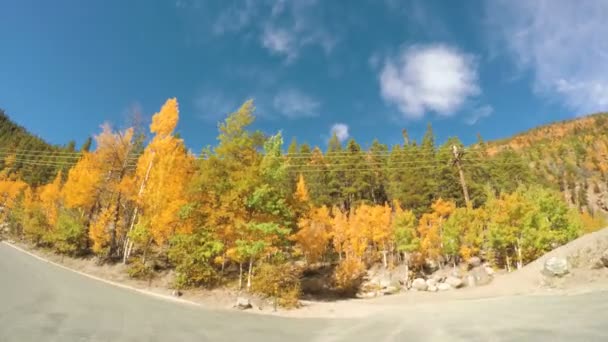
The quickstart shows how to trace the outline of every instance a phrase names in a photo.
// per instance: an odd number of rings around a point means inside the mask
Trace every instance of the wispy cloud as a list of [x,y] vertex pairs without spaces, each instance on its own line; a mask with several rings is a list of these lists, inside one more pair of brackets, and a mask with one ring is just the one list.
[[287,62],[291,62],[296,58],[298,53],[297,40],[295,34],[284,29],[271,27],[270,26],[265,28],[261,38],[262,45],[272,53],[286,56]]
[[257,1],[248,0],[244,3],[220,12],[213,26],[213,32],[218,35],[246,30],[259,36],[260,45],[272,54],[283,57],[288,63],[294,61],[298,56],[301,50],[307,47],[319,47],[327,53],[332,51],[337,41],[336,33],[327,29],[319,14],[323,9],[316,0],[307,0],[291,1],[281,0],[277,1],[261,0]]
[[446,116],[453,115],[465,102],[468,98],[478,95],[481,91],[478,85],[477,67],[474,57],[449,46],[440,44],[414,46],[404,49],[396,56],[386,58],[379,75],[381,94],[385,101],[396,106],[405,118],[418,119],[422,117],[428,112],[433,112],[439,115]]
[[319,102],[310,96],[296,89],[281,90],[274,98],[273,105],[276,112],[290,119],[294,119],[308,117],[314,117],[319,115],[318,110],[320,106],[320,102]]
[[515,62],[520,69],[531,71],[534,79],[533,88],[537,94],[544,96],[582,114],[590,112],[608,109],[608,39],[608,25],[606,25],[606,16],[608,12],[608,0],[587,0],[583,1],[569,0],[556,1],[550,0],[524,1],[488,1],[486,17],[493,38]]
[[485,105],[474,109],[470,115],[465,119],[465,123],[469,125],[475,125],[478,121],[482,119],[491,116],[494,111],[493,107],[489,105]]
[[349,126],[343,123],[336,123],[331,126],[330,131],[330,136],[333,136],[335,133],[337,137],[340,142],[344,142],[345,140],[349,138]]

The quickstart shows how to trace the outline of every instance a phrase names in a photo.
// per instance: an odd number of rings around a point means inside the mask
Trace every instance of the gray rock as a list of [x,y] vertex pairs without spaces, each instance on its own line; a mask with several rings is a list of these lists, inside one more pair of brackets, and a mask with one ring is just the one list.
[[387,295],[389,295],[394,294],[399,292],[399,288],[394,286],[388,286],[382,290],[382,294]]
[[590,267],[590,268],[595,270],[599,269],[603,269],[605,267],[604,264],[601,259],[595,259],[597,260],[593,261]]
[[432,279],[427,279],[426,282],[427,286],[431,287],[432,286],[436,286],[437,282],[434,279],[430,278]]
[[426,291],[428,287],[428,286],[425,280],[421,278],[416,278],[412,283],[412,288],[413,288],[419,291]]
[[556,277],[560,277],[565,275],[569,273],[569,267],[568,263],[566,259],[561,257],[551,257],[545,261],[543,269],[543,273],[547,276]]
[[438,291],[438,287],[434,285],[430,285],[432,286],[428,286],[427,291],[430,292],[436,292]]
[[444,291],[451,290],[452,288],[449,284],[445,283],[440,283],[437,285],[437,289],[440,291]]
[[606,250],[605,250],[600,258],[600,260],[604,267],[608,267],[608,249]]
[[491,276],[493,276],[495,272],[493,268],[490,266],[484,266],[484,268],[487,274]]
[[459,288],[463,286],[464,284],[464,282],[460,278],[452,276],[448,276],[450,277],[447,277],[445,283],[450,285],[451,287],[455,288]]
[[173,290],[172,292],[172,296],[178,297],[182,296],[182,292],[178,290]]
[[466,279],[468,280],[466,282],[468,287],[475,287],[476,285],[476,281],[475,276],[474,276],[471,274],[469,274]]
[[360,293],[357,295],[359,298],[373,298],[377,296],[378,295],[377,292],[373,292],[374,291],[370,292],[366,292]]
[[481,265],[481,260],[480,258],[475,256],[476,257],[471,257],[468,262],[468,265],[471,267],[477,267]]
[[436,283],[440,283],[445,282],[446,276],[442,274],[437,273],[435,274],[434,274],[432,278],[435,282]]
[[249,299],[244,297],[238,297],[234,306],[236,308],[240,310],[252,309],[252,305]]
[[[467,279],[468,286],[476,286],[485,285],[489,284],[492,280],[493,279],[491,275],[487,273],[486,267],[481,266],[471,269],[469,272]],[[470,285],[472,283],[475,285]],[[469,279],[472,278],[472,281]]]

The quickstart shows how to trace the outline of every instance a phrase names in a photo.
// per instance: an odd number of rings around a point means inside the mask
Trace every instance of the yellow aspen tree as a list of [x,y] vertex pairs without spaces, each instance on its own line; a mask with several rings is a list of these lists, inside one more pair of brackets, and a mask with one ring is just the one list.
[[96,218],[91,224],[89,230],[89,236],[93,243],[92,248],[93,252],[97,254],[102,254],[108,246],[110,242],[110,236],[107,231],[107,227],[111,225],[115,215],[114,211],[115,207],[113,206],[108,206],[102,210]]
[[102,189],[101,184],[104,172],[104,165],[94,153],[86,152],[74,167],[70,169],[66,182],[63,187],[62,194],[65,206],[69,208],[79,208],[87,212],[91,210],[94,205],[97,201],[99,194]]
[[330,238],[331,224],[331,219],[328,208],[324,206],[317,208],[312,208],[310,213],[298,221],[298,225],[299,231],[291,237],[303,253],[306,259],[307,263],[313,263],[318,261],[322,257],[326,250]]
[[8,180],[0,179],[0,204],[2,207],[8,209],[2,211],[2,214],[6,214],[8,210],[12,209],[14,207],[15,201],[19,194],[20,194],[29,187],[25,182],[18,180]]
[[331,222],[331,236],[334,249],[338,254],[340,260],[342,260],[343,256],[346,252],[346,248],[345,244],[347,243],[349,236],[349,225],[348,216],[344,213],[338,208],[334,207],[332,211],[333,215]]
[[308,190],[306,185],[305,180],[302,174],[300,174],[298,178],[298,183],[297,181],[295,196],[294,196],[297,201],[303,203],[308,203],[310,199],[309,196]]
[[58,210],[60,205],[61,193],[61,187],[62,175],[60,171],[55,178],[54,181],[39,188],[39,192],[40,202],[49,224],[53,227],[57,222],[58,214]]
[[348,218],[347,253],[361,260],[363,257],[369,245],[371,233],[371,206],[364,204],[362,204],[356,208],[352,209]]
[[438,260],[442,253],[443,248],[442,239],[442,233],[443,225],[449,216],[455,209],[455,204],[450,201],[446,201],[440,198],[435,202],[432,205],[433,212],[423,214],[419,221],[418,231],[421,241],[421,251],[424,257],[434,260]]
[[[137,219],[142,229],[147,230],[152,241],[161,246],[175,233],[185,233],[191,231],[191,226],[180,221],[179,213],[183,206],[187,204],[186,193],[186,188],[194,169],[194,157],[188,153],[181,139],[176,138],[173,134],[178,121],[179,113],[177,100],[173,98],[166,101],[159,112],[154,115],[150,127],[150,131],[155,134],[137,163],[136,176],[140,186],[140,193],[137,199],[137,204],[142,214]],[[125,253],[127,258],[133,244]],[[149,242],[144,245],[144,253],[147,249]]]
[[394,247],[394,234],[393,227],[391,223],[392,209],[387,205],[376,205],[371,208],[371,220],[368,225],[371,229],[371,239],[378,250],[382,253],[383,263],[384,268],[388,267],[388,262],[387,257],[388,253],[393,251]]

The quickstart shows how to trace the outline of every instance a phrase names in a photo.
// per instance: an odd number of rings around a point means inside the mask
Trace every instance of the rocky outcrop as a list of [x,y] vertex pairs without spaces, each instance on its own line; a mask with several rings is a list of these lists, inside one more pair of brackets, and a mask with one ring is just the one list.
[[451,290],[452,288],[449,284],[445,283],[440,283],[437,285],[438,291],[444,291]]
[[552,277],[561,277],[569,273],[569,265],[567,259],[562,257],[551,257],[545,261],[542,273],[547,276]]
[[453,288],[459,288],[463,286],[464,284],[463,280],[457,277],[453,276],[450,276],[446,278],[445,283],[449,285]]
[[421,278],[416,278],[412,283],[412,288],[418,291],[426,291],[428,288],[428,286],[425,280]]
[[249,299],[244,297],[238,297],[234,306],[234,308],[241,310],[251,309],[252,307],[252,305]]

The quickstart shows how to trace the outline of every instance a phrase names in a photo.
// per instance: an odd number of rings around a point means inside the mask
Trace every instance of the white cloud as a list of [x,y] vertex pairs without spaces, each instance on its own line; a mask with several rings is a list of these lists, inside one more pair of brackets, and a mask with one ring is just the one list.
[[262,45],[273,53],[286,56],[288,62],[289,62],[295,59],[298,53],[296,37],[294,33],[280,28],[266,27],[262,35],[261,42],[262,40]]
[[608,26],[605,21],[608,14],[608,0],[566,0],[506,1],[488,1],[486,19],[490,26],[489,31],[495,33],[492,37],[497,45],[504,48],[522,70],[531,70],[534,80],[534,90],[539,94],[558,101],[581,114],[608,109],[608,39]]
[[318,116],[318,110],[320,106],[320,103],[308,95],[296,89],[281,90],[274,98],[273,102],[274,110],[288,118],[293,119],[307,117],[313,117]]
[[226,8],[217,17],[213,24],[213,32],[218,35],[234,32],[246,31],[258,37],[260,45],[271,53],[285,58],[288,63],[295,60],[303,48],[310,47],[318,47],[328,54],[332,51],[337,41],[335,30],[329,30],[327,25],[332,24],[322,19],[323,6],[318,6],[319,2],[315,0],[302,0],[294,1],[280,0],[276,1],[266,0],[248,0],[238,5]]
[[491,115],[494,111],[493,107],[488,105],[485,105],[474,109],[470,116],[465,119],[465,123],[469,125],[473,125],[475,124],[480,120]]
[[425,113],[431,111],[443,116],[449,116],[455,113],[467,99],[480,94],[475,58],[448,46],[439,44],[421,46],[415,46],[402,50],[398,56],[386,58],[379,77],[382,97],[388,102],[395,105],[406,118],[417,119],[423,117]]
[[330,130],[330,136],[333,136],[335,133],[337,137],[340,142],[344,142],[345,140],[349,138],[349,126],[343,123],[337,123],[333,125],[332,126]]

